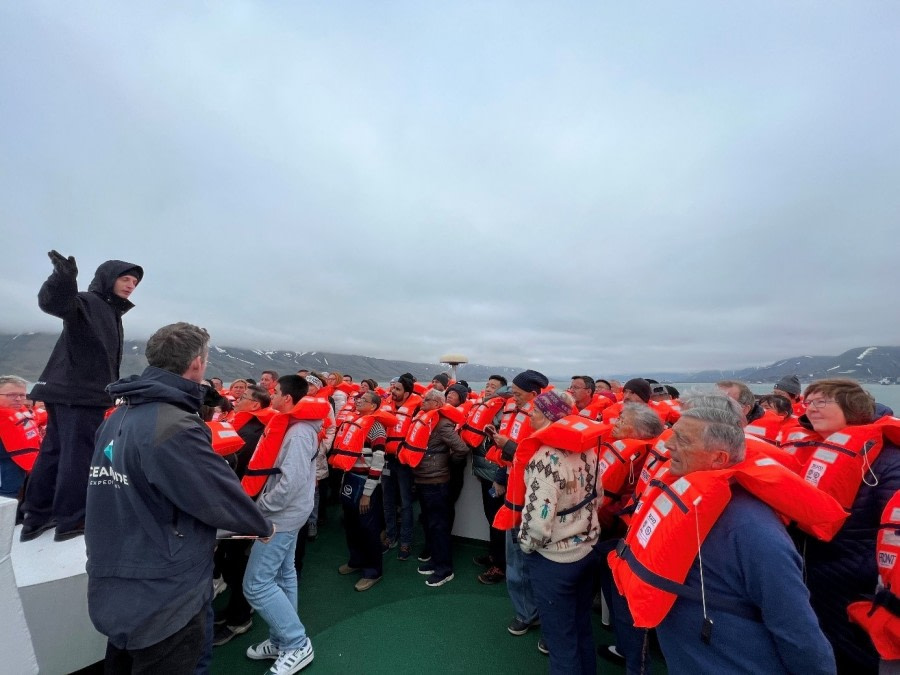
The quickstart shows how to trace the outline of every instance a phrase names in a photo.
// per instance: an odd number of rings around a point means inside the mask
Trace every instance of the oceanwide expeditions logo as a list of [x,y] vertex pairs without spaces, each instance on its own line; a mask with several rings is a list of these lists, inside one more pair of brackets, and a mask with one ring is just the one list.
[[112,485],[118,489],[123,485],[129,485],[128,476],[124,474],[114,471],[111,465],[113,457],[114,447],[114,441],[112,441],[102,450],[105,457],[110,462],[110,466],[101,466],[91,465],[89,475],[89,485]]

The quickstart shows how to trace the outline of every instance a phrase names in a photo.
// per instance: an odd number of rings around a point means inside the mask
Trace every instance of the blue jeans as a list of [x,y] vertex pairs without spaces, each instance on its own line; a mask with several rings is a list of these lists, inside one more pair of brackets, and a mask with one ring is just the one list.
[[524,554],[519,546],[517,538],[517,527],[506,531],[506,574],[507,590],[517,618],[527,623],[532,623],[538,620],[538,610],[534,598],[529,572],[525,562],[526,554]]
[[305,629],[297,614],[297,578],[294,561],[298,531],[277,532],[267,544],[259,541],[253,543],[243,582],[244,595],[249,603],[269,625],[269,638],[274,646],[282,650],[301,648],[307,639]]
[[577,673],[594,675],[596,671],[596,653],[593,638],[591,621],[594,569],[596,562],[596,552],[592,551],[586,557],[576,562],[568,563],[553,562],[536,551],[524,557],[533,583],[534,596],[538,606],[542,624],[542,634],[550,653],[550,673],[568,675]]
[[416,487],[420,498],[426,542],[426,548],[431,554],[432,558],[430,562],[436,575],[443,577],[453,573],[453,568],[451,544],[451,518],[450,483],[431,484],[417,483]]
[[[413,536],[413,497],[412,490],[413,482],[412,469],[408,466],[400,463],[395,455],[386,457],[386,466],[381,478],[381,483],[383,487],[383,498],[386,538],[391,541],[398,541],[402,545],[411,545]],[[396,515],[397,507],[397,495],[398,491],[401,507],[401,523],[399,541],[397,535]]]

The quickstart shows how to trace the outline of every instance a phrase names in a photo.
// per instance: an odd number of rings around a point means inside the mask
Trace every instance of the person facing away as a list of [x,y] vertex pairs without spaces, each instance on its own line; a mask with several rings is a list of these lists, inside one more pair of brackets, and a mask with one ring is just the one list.
[[42,311],[64,320],[62,332],[38,381],[31,390],[31,399],[45,401],[49,417],[45,438],[27,487],[23,509],[25,517],[20,539],[27,542],[55,526],[57,542],[83,534],[88,471],[94,447],[94,437],[112,400],[106,390],[106,386],[118,379],[122,357],[123,337],[122,315],[134,307],[129,298],[143,277],[143,269],[135,264],[118,260],[108,260],[99,266],[86,292],[79,292],[77,285],[78,268],[73,256],[67,258],[52,250],[49,254],[54,270],[39,290],[38,301]]
[[154,672],[192,673],[202,652],[212,588],[213,558],[217,529],[259,537],[271,537],[275,530],[244,491],[224,459],[212,450],[210,429],[197,415],[203,400],[202,379],[208,356],[209,335],[204,329],[182,322],[160,328],[147,342],[146,355],[149,365],[141,375],[132,375],[109,386],[109,394],[123,401],[98,431],[96,447],[89,469],[85,526],[89,617],[99,632],[107,636],[106,673]]

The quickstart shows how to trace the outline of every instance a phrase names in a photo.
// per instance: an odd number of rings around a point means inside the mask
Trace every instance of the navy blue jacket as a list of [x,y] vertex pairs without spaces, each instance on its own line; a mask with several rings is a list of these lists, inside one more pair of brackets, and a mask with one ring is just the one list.
[[[810,606],[809,594],[803,583],[800,558],[784,526],[771,508],[739,487],[734,485],[732,498],[702,544],[703,580],[706,593],[720,600],[731,599],[742,606],[758,609],[760,621],[709,608],[708,615],[713,621],[710,644],[700,639],[704,610],[699,602],[680,598],[656,630],[669,674],[734,673],[758,674],[796,673],[827,675],[835,672],[834,656]],[[701,586],[699,559],[695,561],[685,581],[685,585],[699,590]]]
[[51,403],[106,407],[112,403],[105,390],[109,384],[119,379],[123,345],[122,315],[133,307],[132,303],[115,295],[113,291],[115,281],[127,271],[137,270],[139,278],[143,276],[142,268],[132,263],[110,259],[99,266],[87,292],[77,292],[77,277],[54,271],[40,289],[38,296],[39,306],[44,312],[63,319],[63,330],[38,381],[32,389],[31,398]]
[[847,605],[875,592],[877,581],[877,568],[875,547],[881,516],[887,503],[900,486],[900,448],[887,443],[861,485],[851,509],[851,513],[841,529],[831,542],[823,542],[807,536],[800,543],[801,553],[805,553],[807,584],[810,590],[812,605],[823,629],[840,660],[856,663],[856,672],[877,672],[879,656],[867,635],[855,624],[850,623],[847,614]]
[[157,643],[184,627],[210,600],[216,528],[265,537],[273,529],[241,487],[239,481],[225,461],[212,450],[210,429],[197,415],[202,399],[200,385],[176,374],[149,366],[142,375],[128,377],[108,387],[111,396],[126,399],[99,429],[88,483],[85,538],[87,557],[89,615],[96,628],[120,649],[139,649]]

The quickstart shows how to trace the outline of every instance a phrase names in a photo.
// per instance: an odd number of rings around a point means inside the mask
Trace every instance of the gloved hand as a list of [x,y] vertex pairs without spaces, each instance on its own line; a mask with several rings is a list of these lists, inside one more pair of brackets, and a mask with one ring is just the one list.
[[65,257],[55,250],[51,250],[48,255],[53,265],[55,271],[63,275],[77,277],[78,271],[76,262],[74,256]]

